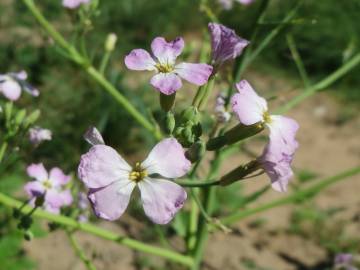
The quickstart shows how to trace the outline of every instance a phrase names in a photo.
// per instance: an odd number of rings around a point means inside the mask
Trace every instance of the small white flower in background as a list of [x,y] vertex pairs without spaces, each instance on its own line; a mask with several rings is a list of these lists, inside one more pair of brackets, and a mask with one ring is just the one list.
[[29,138],[30,142],[34,145],[38,145],[43,141],[52,139],[52,134],[51,130],[42,128],[37,126],[36,127],[30,128],[29,131]]
[[23,90],[36,97],[39,96],[39,91],[35,88],[26,82],[27,77],[27,73],[25,71],[21,71],[17,73],[10,72],[12,73],[2,74],[0,74],[0,93],[8,99],[12,101],[15,101],[19,99],[21,95],[22,90]]
[[216,99],[215,110],[215,114],[216,118],[219,123],[225,123],[229,121],[231,117],[231,115],[225,108],[225,98],[223,94],[221,92]]

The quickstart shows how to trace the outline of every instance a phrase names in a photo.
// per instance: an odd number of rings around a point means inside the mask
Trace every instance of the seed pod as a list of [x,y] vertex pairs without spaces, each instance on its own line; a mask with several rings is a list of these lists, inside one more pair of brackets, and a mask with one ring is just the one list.
[[165,129],[166,133],[171,135],[173,132],[176,124],[174,114],[172,112],[168,112],[166,115],[165,120]]

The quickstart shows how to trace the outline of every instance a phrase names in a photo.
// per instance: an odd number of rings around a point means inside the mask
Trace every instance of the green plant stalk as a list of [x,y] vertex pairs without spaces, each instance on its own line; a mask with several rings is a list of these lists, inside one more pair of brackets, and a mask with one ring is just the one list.
[[96,268],[89,258],[88,258],[83,250],[75,238],[73,234],[75,233],[68,230],[66,232],[68,237],[70,241],[70,243],[76,254],[83,263],[88,270],[96,270]]
[[8,143],[5,141],[4,141],[1,146],[0,149],[0,164],[1,164],[5,155],[7,149]]
[[[198,228],[199,214],[199,208],[197,203],[194,198],[194,196],[191,196],[191,209],[189,219],[188,233],[187,242],[187,249],[188,253],[191,253],[195,247],[196,243],[196,233]],[[196,197],[199,193],[199,189],[198,188],[194,188],[190,190],[191,193],[196,195]]]
[[199,110],[203,110],[206,107],[209,97],[211,94],[213,90],[216,77],[216,75],[212,75],[210,79],[200,100],[198,106]]
[[313,196],[317,194],[324,189],[342,180],[360,173],[360,167],[355,167],[331,177],[326,178],[314,184],[307,188],[298,191],[288,196],[265,204],[251,209],[245,209],[231,215],[227,217],[220,219],[221,223],[226,224],[231,224],[238,221],[258,213],[280,206],[296,202],[302,199]]
[[[171,261],[179,263],[187,266],[192,267],[193,263],[193,259],[191,257],[183,255],[173,251],[143,243],[139,241],[123,236],[117,234],[88,223],[81,223],[71,218],[65,216],[52,214],[41,209],[37,209],[33,214],[32,217],[35,217],[45,219],[54,222],[72,229],[80,230],[91,234],[114,242],[128,247],[138,251],[154,255],[165,258]],[[20,208],[24,203],[8,196],[0,192],[0,204],[4,204],[2,205],[13,208]],[[32,206],[26,205],[20,211],[25,214],[32,210]]]
[[312,86],[311,86],[306,90],[299,95],[295,97],[275,112],[279,113],[283,113],[291,109],[300,103],[307,98],[311,96],[317,92],[322,90],[328,87],[345,75],[354,68],[360,64],[360,53],[358,53],[352,57],[349,61],[344,64],[334,72],[328,76]]
[[208,181],[198,181],[188,180],[190,181],[184,180],[177,180],[174,182],[181,186],[185,187],[196,188],[206,188],[212,186],[220,185],[220,180]]
[[110,58],[112,52],[110,51],[105,51],[105,52],[102,58],[99,69],[99,73],[103,75],[104,75],[109,62]]
[[307,73],[302,60],[296,46],[296,43],[292,35],[290,34],[289,33],[286,37],[288,45],[289,48],[295,63],[299,72],[301,78],[304,84],[305,89],[307,89],[309,87],[310,83]]
[[38,22],[46,31],[53,40],[63,49],[67,52],[72,60],[86,70],[86,72],[106,90],[127,112],[141,125],[146,129],[150,131],[156,139],[160,139],[162,137],[158,129],[137,110],[127,99],[127,98],[120,93],[101,73],[89,64],[87,59],[78,52],[75,47],[68,43],[64,38],[49,22],[42,14],[36,6],[32,0],[22,0],[23,2]]

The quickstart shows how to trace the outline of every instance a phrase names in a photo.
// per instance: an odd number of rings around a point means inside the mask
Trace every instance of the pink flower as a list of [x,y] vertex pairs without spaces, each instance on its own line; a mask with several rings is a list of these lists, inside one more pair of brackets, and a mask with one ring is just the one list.
[[218,0],[219,4],[221,5],[223,9],[228,10],[230,10],[233,6],[233,2],[235,1],[241,4],[245,5],[249,5],[255,1],[256,0]]
[[22,71],[18,73],[9,73],[1,75],[0,73],[0,93],[1,93],[8,99],[12,101],[16,101],[21,95],[21,91],[23,90],[31,94],[31,95],[36,97],[39,96],[39,91],[26,82],[27,77],[27,73],[24,71]]
[[[185,157],[183,149],[176,139],[171,138],[163,140],[156,145],[145,160],[141,163],[137,163],[132,167],[112,148],[103,144],[94,144],[89,151],[81,157],[78,173],[79,177],[89,189],[88,197],[97,216],[109,220],[116,220],[123,214],[127,207],[133,190],[137,185],[141,194],[141,199],[145,213],[152,221],[158,224],[165,224],[171,221],[177,211],[181,209],[187,197],[185,190],[180,186],[167,179],[180,177],[184,175],[189,171],[191,164]],[[91,137],[87,141],[94,141]]]
[[78,8],[81,4],[86,4],[90,2],[90,0],[63,0],[62,3],[63,6],[70,9],[74,9]]
[[64,174],[62,170],[56,167],[51,169],[49,174],[41,163],[38,164],[32,164],[27,167],[27,174],[35,180],[27,183],[24,188],[26,192],[31,199],[31,203],[33,204],[36,198],[44,196],[44,202],[43,207],[48,211],[54,213],[59,213],[61,207],[70,205],[72,202],[72,197],[71,193],[69,189],[65,189],[65,185],[70,181],[71,177]]
[[264,151],[263,155],[258,159],[262,163],[264,169],[271,179],[273,188],[278,191],[286,191],[286,187],[289,180],[293,174],[290,166],[294,153],[298,146],[298,143],[295,138],[296,133],[299,127],[296,121],[290,118],[278,115],[270,115],[268,112],[267,103],[265,99],[257,95],[256,93],[247,81],[244,80],[235,85],[239,91],[232,97],[231,102],[233,110],[243,125],[251,125],[259,123],[266,125],[270,131],[270,140]]
[[235,31],[223,25],[215,23],[209,23],[208,26],[211,35],[212,55],[212,61],[214,65],[218,66],[229,60],[234,59],[240,55],[245,47],[250,43],[246,40],[238,36]]
[[34,145],[38,145],[43,141],[52,139],[52,134],[51,130],[47,129],[44,129],[40,127],[29,128],[29,138],[30,142]]
[[176,58],[180,55],[184,47],[184,40],[179,37],[169,43],[162,37],[157,37],[152,42],[151,46],[153,57],[146,51],[142,49],[133,49],[125,58],[125,65],[132,70],[143,70],[154,71],[157,73],[151,79],[150,84],[165,95],[170,95],[174,93],[183,86],[180,78],[187,80],[187,81],[199,86],[204,85],[208,80],[212,72],[212,66],[205,64],[181,63],[176,65],[175,62]]

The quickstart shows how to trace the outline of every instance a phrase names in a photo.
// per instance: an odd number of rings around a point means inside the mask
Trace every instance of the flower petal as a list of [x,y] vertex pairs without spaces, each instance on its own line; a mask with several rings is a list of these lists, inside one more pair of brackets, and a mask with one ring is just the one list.
[[175,66],[175,73],[187,81],[199,86],[203,85],[207,82],[209,78],[212,73],[213,67],[209,65],[205,64],[182,63],[181,63]]
[[40,164],[31,164],[31,165],[27,167],[27,174],[31,177],[41,182],[47,180],[48,178],[48,174],[42,163],[38,163]]
[[104,145],[105,143],[101,134],[95,127],[91,126],[91,128],[90,126],[84,135],[84,138],[88,143],[92,145],[96,145],[101,144],[99,145]]
[[121,181],[117,181],[103,188],[97,189],[91,189],[88,196],[96,215],[101,218],[108,220],[115,220],[119,218],[123,214],[127,207],[130,200],[131,194],[133,190],[136,185],[135,182],[128,180],[123,180]]
[[209,23],[208,26],[210,34],[211,34],[212,56],[213,63],[217,65],[221,64],[230,59],[234,59],[240,55],[245,47],[249,44],[249,41],[243,39],[236,34],[235,31],[223,25],[215,23]]
[[49,175],[49,179],[54,186],[61,186],[66,184],[70,181],[71,177],[70,175],[65,175],[61,169],[56,167],[55,167],[53,168],[52,168]]
[[120,179],[128,178],[131,168],[127,162],[112,148],[108,146],[104,145],[94,145],[86,154],[82,155],[80,163],[78,169],[78,176],[84,183],[88,188],[101,188],[107,186],[112,183]]
[[237,90],[238,88],[239,93],[237,93],[231,98],[231,102],[233,110],[238,117],[241,123],[245,125],[251,125],[263,121],[263,115],[267,110],[267,103],[265,99],[257,95],[256,93],[250,85],[246,80],[242,80],[242,81],[236,84]]
[[125,58],[125,64],[128,69],[141,71],[139,70],[147,70],[149,71],[157,69],[155,67],[156,63],[147,51],[142,49],[133,49]]
[[184,40],[180,37],[178,37],[172,41],[168,42],[162,37],[157,37],[152,41],[151,48],[154,55],[158,60],[159,62],[163,64],[172,65],[174,64],[176,59],[181,53],[184,47]]
[[145,213],[154,223],[161,224],[166,224],[172,220],[174,216],[182,207],[187,197],[186,191],[180,186],[173,182],[166,180],[148,178],[138,183],[139,188],[141,193],[141,198],[143,205]]
[[29,197],[37,197],[41,196],[45,193],[45,189],[41,182],[35,181],[30,181],[32,182],[28,182],[24,187],[25,192],[27,193]]
[[283,153],[285,153],[289,155],[293,155],[295,151],[298,147],[298,143],[295,138],[297,131],[299,127],[298,123],[294,120],[290,118],[278,115],[271,115],[271,121],[268,125],[270,132],[270,142],[277,145],[273,147],[275,147]]
[[185,158],[184,150],[181,145],[176,139],[172,138],[168,138],[161,141],[153,148],[146,159],[141,165],[147,170],[148,174],[159,174],[164,177],[169,178],[175,178],[180,177],[186,174],[190,169],[191,165],[190,161]]
[[21,96],[21,87],[18,82],[17,82],[13,80],[9,79],[0,84],[0,92],[2,92],[4,96],[10,100],[15,101]]
[[172,73],[159,73],[152,77],[150,82],[153,87],[154,87],[161,92],[166,95],[170,95],[176,92],[176,91],[182,87],[182,83],[180,79],[176,74]]
[[72,202],[72,196],[70,190],[60,191],[53,189],[49,189],[51,190],[47,190],[45,196],[45,203],[50,205],[53,208],[60,208],[64,206],[70,205]]

